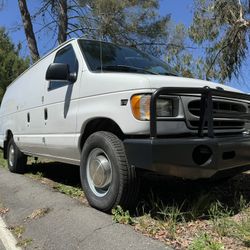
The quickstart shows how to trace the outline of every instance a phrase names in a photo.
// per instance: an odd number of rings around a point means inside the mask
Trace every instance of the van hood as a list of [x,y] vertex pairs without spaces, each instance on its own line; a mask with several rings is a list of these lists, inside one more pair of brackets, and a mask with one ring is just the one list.
[[215,89],[219,87],[227,91],[237,92],[242,93],[240,90],[221,84],[215,83],[213,82],[196,79],[180,77],[168,76],[152,76],[148,75],[150,76],[146,76],[149,82],[149,88],[155,89],[163,87],[194,87],[201,88],[207,86],[211,88]]
[[91,73],[84,75],[83,80],[84,82],[89,84],[89,88],[85,88],[84,93],[87,95],[93,95],[114,92],[131,90],[142,89],[154,90],[163,87],[193,87],[202,88],[206,86],[210,87],[215,89],[219,87],[227,91],[238,92],[242,92],[234,88],[224,85],[202,80],[171,76],[151,75],[140,74],[130,73],[115,73]]

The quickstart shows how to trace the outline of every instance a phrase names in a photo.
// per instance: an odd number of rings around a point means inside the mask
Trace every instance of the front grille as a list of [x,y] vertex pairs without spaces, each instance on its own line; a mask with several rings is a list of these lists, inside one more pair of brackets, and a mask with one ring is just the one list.
[[[227,100],[213,100],[213,114],[214,120],[213,125],[215,129],[243,129],[245,125],[245,121],[244,118],[240,118],[248,112],[248,110],[247,106],[243,103]],[[200,111],[201,103],[200,99],[196,99],[198,100],[193,100],[188,103],[188,110],[189,112],[188,121],[192,129],[193,128],[198,128],[199,124]],[[205,124],[206,128],[207,124]]]
[[[213,127],[219,129],[242,129],[244,127],[245,123],[240,121],[214,121],[213,123]],[[197,127],[197,129],[199,125],[199,121],[190,121],[190,125],[193,127]],[[207,126],[207,124],[205,124],[205,129]]]
[[[242,114],[242,113],[246,113],[247,111],[246,107],[243,104],[231,102],[221,101],[213,101],[213,109],[214,113],[219,112],[226,112],[224,113],[230,112],[231,114],[235,113],[237,116],[237,113]],[[191,101],[188,106],[190,113],[196,116],[200,116],[200,107],[201,105],[200,100],[194,100],[196,101]]]

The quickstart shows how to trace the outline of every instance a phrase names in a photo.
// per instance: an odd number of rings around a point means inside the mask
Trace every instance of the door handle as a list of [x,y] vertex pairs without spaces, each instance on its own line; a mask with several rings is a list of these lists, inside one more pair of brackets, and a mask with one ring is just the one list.
[[30,123],[30,113],[27,113],[27,123]]
[[44,120],[48,120],[48,109],[46,107],[44,110]]

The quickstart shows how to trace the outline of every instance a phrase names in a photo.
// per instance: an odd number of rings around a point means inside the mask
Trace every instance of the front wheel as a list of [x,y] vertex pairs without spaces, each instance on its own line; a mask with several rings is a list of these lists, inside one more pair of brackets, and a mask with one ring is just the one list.
[[139,190],[139,184],[134,167],[129,166],[122,141],[115,135],[109,132],[97,132],[91,135],[87,140],[82,151],[80,169],[80,174],[82,186],[86,197],[90,205],[102,211],[108,212],[113,208],[120,204],[125,209],[132,208],[137,200],[137,195]]
[[8,167],[11,172],[16,173],[24,173],[26,170],[27,156],[22,153],[18,148],[15,143],[13,138],[11,138],[8,144],[7,155]]

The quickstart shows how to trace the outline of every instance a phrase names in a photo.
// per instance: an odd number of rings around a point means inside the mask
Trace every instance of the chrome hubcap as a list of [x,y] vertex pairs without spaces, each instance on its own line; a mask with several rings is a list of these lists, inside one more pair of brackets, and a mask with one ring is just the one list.
[[91,151],[88,157],[87,164],[87,180],[90,187],[92,191],[96,196],[101,197],[105,196],[107,193],[109,189],[112,179],[112,170],[111,163],[107,155],[102,149],[98,148],[96,148]]
[[9,162],[10,166],[13,166],[14,164],[14,156],[15,152],[14,147],[12,144],[9,149]]

